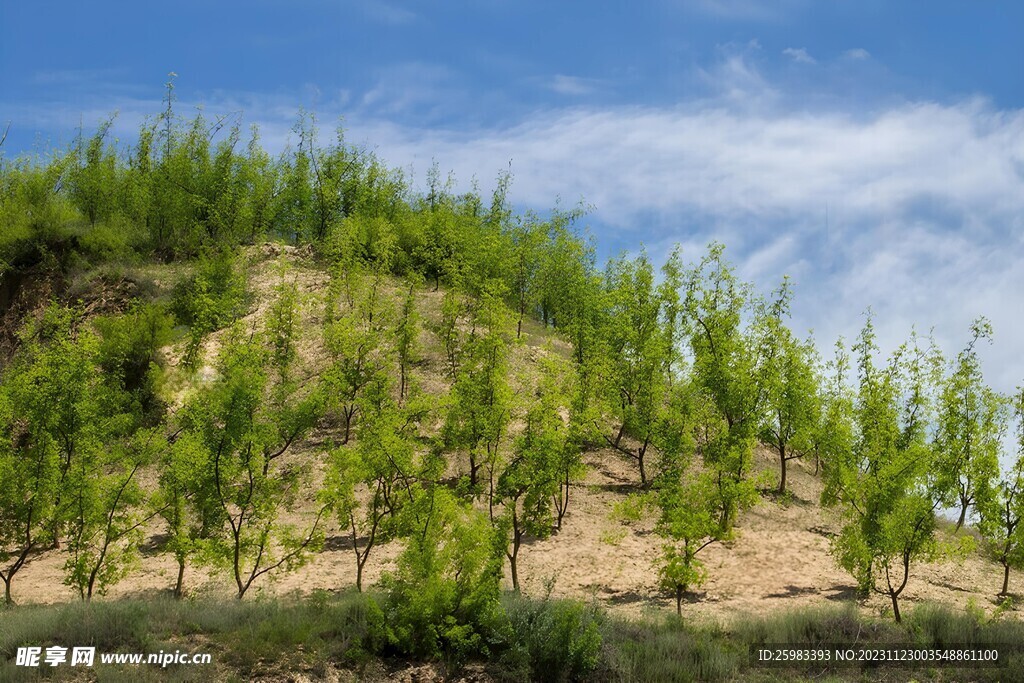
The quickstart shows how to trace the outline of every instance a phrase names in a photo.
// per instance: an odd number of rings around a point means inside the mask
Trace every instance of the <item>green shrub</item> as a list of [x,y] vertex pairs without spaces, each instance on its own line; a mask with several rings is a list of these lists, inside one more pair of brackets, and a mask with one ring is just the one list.
[[189,342],[185,357],[186,363],[190,365],[195,362],[201,344],[206,335],[229,324],[244,313],[248,299],[244,270],[230,249],[216,251],[205,251],[199,256],[194,274],[176,286],[173,295],[172,310],[178,322],[190,326]]
[[514,639],[509,650],[502,658],[513,672],[527,662],[529,669],[529,679],[539,681],[566,681],[587,680],[589,675],[598,666],[601,650],[601,615],[596,606],[573,601],[553,600],[531,601],[513,594],[504,603]]
[[96,326],[101,336],[100,353],[100,363],[109,381],[116,383],[135,401],[135,412],[146,418],[158,417],[163,405],[159,395],[162,378],[160,348],[170,342],[171,334],[171,321],[161,306],[153,304],[137,304],[124,315],[103,317],[96,320]]
[[128,260],[137,259],[138,255],[135,247],[142,239],[140,232],[134,223],[123,217],[119,217],[108,222],[99,223],[83,229],[78,239],[78,243],[82,253],[90,262],[97,263],[115,260]]
[[502,574],[503,542],[493,530],[486,516],[462,504],[444,487],[435,487],[407,508],[410,525],[425,528],[425,533],[413,535],[399,558],[397,571],[385,575],[379,583],[386,593],[373,620],[372,643],[381,651],[431,659],[442,659],[449,668],[457,668],[469,659],[490,656],[492,646],[506,641],[507,621],[500,604],[500,583]]

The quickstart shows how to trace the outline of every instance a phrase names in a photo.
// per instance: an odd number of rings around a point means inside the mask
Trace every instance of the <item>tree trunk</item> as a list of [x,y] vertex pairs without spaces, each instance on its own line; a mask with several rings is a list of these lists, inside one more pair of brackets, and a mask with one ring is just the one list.
[[675,591],[676,602],[677,610],[677,615],[681,617],[681,604],[684,594],[684,587],[677,584]]
[[241,524],[239,524],[237,529],[233,528],[233,571],[237,589],[236,599],[242,600],[248,587],[243,583],[241,576],[240,557],[240,539],[239,535],[241,530]]
[[11,585],[15,574],[25,565],[28,556],[35,545],[35,541],[29,541],[23,549],[19,556],[13,564],[8,567],[6,575],[0,573],[0,578],[4,583],[4,591],[5,595],[4,602],[7,606],[11,606],[15,604],[12,598]]
[[620,427],[617,433],[613,444],[616,449],[618,449],[622,438],[624,434],[625,424],[623,423]]
[[176,582],[173,593],[175,599],[180,600],[183,596],[183,580],[185,569],[185,562],[184,558],[179,558],[178,563],[178,570]]
[[959,531],[964,524],[968,507],[968,502],[962,502],[961,511],[954,531]]
[[780,444],[779,453],[780,451],[780,482],[777,491],[778,496],[784,495],[786,491],[787,475],[787,461],[785,448],[785,444]]
[[520,531],[513,529],[513,549],[512,553],[508,555],[510,562],[511,574],[513,586],[513,590],[518,593],[520,590],[517,567],[517,558],[520,546],[522,535]]
[[511,574],[513,586],[513,590],[518,593],[520,592],[517,570],[516,557],[517,548],[510,557]]
[[569,471],[566,467],[564,483],[560,485],[560,500],[557,506],[557,517],[556,528],[561,531],[564,516],[567,510],[569,502],[569,488],[570,484],[569,477]]
[[344,424],[344,436],[342,445],[346,445],[350,439],[350,431],[351,421],[355,411],[355,405],[343,408],[343,413],[345,421]]
[[1004,596],[1008,595],[1008,581],[1010,569],[1010,566],[1008,562],[1004,562],[1004,576],[1003,580],[1002,589],[998,596]]
[[891,600],[893,608],[895,622],[900,624],[901,620],[901,616],[898,603],[898,594],[895,592],[890,592]]

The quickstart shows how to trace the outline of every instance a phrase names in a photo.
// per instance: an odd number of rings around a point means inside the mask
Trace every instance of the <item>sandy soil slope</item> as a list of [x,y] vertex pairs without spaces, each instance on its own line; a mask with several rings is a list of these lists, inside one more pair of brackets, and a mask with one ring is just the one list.
[[[693,593],[683,607],[685,615],[696,617],[725,617],[745,613],[765,613],[784,608],[856,601],[855,583],[828,555],[828,538],[838,527],[831,513],[816,504],[820,483],[801,463],[790,472],[795,498],[785,505],[766,499],[740,517],[736,540],[711,546],[702,553],[708,570],[708,583]],[[527,540],[520,553],[520,573],[524,592],[538,596],[547,594],[596,600],[611,610],[626,615],[668,612],[675,608],[672,598],[658,589],[656,563],[661,543],[648,524],[624,525],[613,515],[613,506],[636,488],[637,474],[610,450],[587,454],[590,468],[584,481],[574,489],[571,505],[562,530],[546,540]],[[914,565],[902,602],[905,607],[921,601],[935,601],[962,608],[972,606],[992,610],[1001,579],[1001,567],[974,554],[964,559]],[[355,565],[350,535],[334,524],[330,527],[324,549],[299,571],[256,584],[254,595],[345,589],[355,584]],[[138,569],[110,590],[108,597],[152,595],[169,591],[176,573],[172,558],[157,552],[160,528],[154,526]],[[16,578],[15,589],[20,602],[57,602],[76,599],[62,583],[62,554],[54,549],[41,554]],[[185,582],[195,597],[230,597],[234,591],[229,575],[189,570]],[[367,585],[374,583],[400,552],[398,543],[375,547],[364,578]],[[861,606],[876,615],[888,609],[888,598],[874,595]],[[292,515],[297,523],[308,517],[311,508]],[[774,464],[764,453],[759,459],[766,468]],[[1011,574],[1011,585],[1024,579]]]
[[[839,529],[833,512],[819,508],[820,480],[812,473],[813,463],[791,462],[791,500],[779,503],[768,497],[739,518],[737,538],[727,544],[713,544],[702,553],[709,579],[683,606],[686,616],[723,618],[742,613],[765,613],[784,608],[856,601],[855,583],[828,555],[829,537]],[[574,487],[569,511],[561,531],[544,540],[528,539],[520,553],[520,573],[525,593],[594,599],[615,612],[627,615],[673,611],[675,601],[658,589],[656,565],[661,543],[648,522],[626,527],[612,515],[615,504],[637,489],[639,478],[634,466],[609,449],[587,453],[588,471],[584,480]],[[967,559],[915,564],[902,601],[906,607],[921,601],[936,601],[963,608],[974,606],[992,611],[1002,576],[1001,567],[973,552]],[[332,521],[323,551],[295,573],[259,580],[249,595],[341,590],[354,586],[356,566],[349,533]],[[292,265],[283,277],[295,280],[304,294],[303,328],[316,331],[323,310],[315,294],[326,286],[328,276],[292,250],[266,247],[256,252],[252,281],[255,303],[247,320],[256,321],[266,310],[275,284],[282,278],[278,265],[283,259]],[[162,528],[154,521],[147,530],[148,537],[140,564],[126,579],[111,588],[107,597],[144,596],[169,592],[177,572],[172,558],[160,550]],[[39,554],[16,578],[13,592],[20,603],[50,603],[77,599],[61,581],[64,558],[58,549]],[[568,354],[568,346],[545,333],[537,322],[524,325],[524,342],[513,347],[511,362],[516,384],[529,382],[529,372],[521,372],[545,353]],[[421,337],[422,356],[413,373],[425,391],[444,393],[443,354],[432,334],[425,330]],[[194,597],[231,597],[235,589],[229,574],[188,569],[185,585]],[[314,433],[288,457],[311,465],[311,488],[317,485],[331,434],[329,430]],[[363,579],[371,586],[393,562],[400,549],[396,542],[374,548]],[[420,297],[420,311],[427,321],[438,318],[442,293],[427,291]],[[320,351],[314,334],[300,341],[300,354],[311,367],[318,364]],[[297,524],[308,524],[316,513],[312,494],[303,506],[286,517]],[[222,333],[213,334],[208,344],[206,365],[198,372],[200,380],[214,372],[212,363]],[[890,608],[886,596],[872,596],[860,606],[876,615]],[[777,464],[766,450],[757,454],[757,468],[774,472]],[[402,295],[394,282],[386,285],[393,301]],[[1011,574],[1011,587],[1024,585],[1024,575]],[[174,367],[181,352],[168,350],[169,363]],[[184,382],[178,381],[174,401],[183,398]]]

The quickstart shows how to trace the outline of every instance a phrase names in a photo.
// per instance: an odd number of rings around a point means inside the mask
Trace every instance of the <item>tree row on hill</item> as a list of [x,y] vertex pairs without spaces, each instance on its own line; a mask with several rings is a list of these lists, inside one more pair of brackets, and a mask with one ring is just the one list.
[[[272,161],[254,136],[245,153],[237,153],[238,129],[221,120],[176,121],[169,89],[167,110],[125,151],[107,140],[108,127],[45,164],[21,162],[0,165],[0,250],[4,277],[118,259],[190,260],[190,276],[177,285],[171,305],[138,302],[125,313],[95,319],[58,304],[26,323],[0,378],[0,575],[11,603],[13,579],[41,549],[62,548],[66,581],[86,600],[132,570],[144,530],[161,520],[178,569],[174,592],[181,595],[188,565],[221,568],[231,576],[240,599],[261,577],[300,566],[321,545],[329,519],[349,534],[359,589],[374,547],[394,538],[404,542],[397,568],[382,580],[396,637],[428,650],[468,638],[496,602],[505,560],[517,590],[523,539],[556,534],[564,522],[589,449],[605,448],[636,465],[638,492],[624,511],[651,517],[664,543],[658,573],[677,601],[706,578],[700,551],[734,536],[737,516],[766,493],[769,482],[754,472],[754,448],[763,443],[778,454],[777,495],[786,495],[788,462],[812,457],[826,484],[822,502],[838,509],[844,524],[832,552],[864,592],[876,590],[890,597],[895,618],[914,563],[951,550],[936,533],[938,511],[955,506],[962,526],[971,515],[1004,570],[1002,593],[1007,593],[1009,572],[1023,561],[1024,428],[1019,426],[1011,468],[1001,473],[999,455],[1012,414],[1021,425],[1024,396],[1002,397],[984,384],[975,346],[992,332],[980,319],[965,350],[946,362],[931,342],[915,337],[881,360],[870,316],[852,349],[855,371],[842,343],[829,363],[787,327],[792,292],[787,279],[766,298],[738,279],[719,244],[690,265],[674,252],[658,273],[646,254],[617,257],[599,270],[591,249],[573,228],[579,212],[516,216],[507,203],[509,175],[502,175],[487,209],[477,193],[455,196],[433,168],[424,195],[412,194],[401,175],[343,141],[321,148],[312,116],[297,125],[298,145]],[[267,312],[251,317],[238,245],[269,238],[310,245],[330,277],[330,285],[313,300],[283,273]],[[529,371],[509,363],[530,317],[568,341],[568,359],[549,351]],[[437,348],[444,388],[427,393],[419,384],[427,348]],[[187,326],[179,370],[170,372],[162,358],[175,324]],[[313,436],[332,442],[312,457],[294,451]],[[172,399],[169,378],[191,380],[183,399]],[[215,358],[206,358],[210,333],[223,328]],[[442,287],[438,311],[427,311],[428,290]],[[295,522],[296,509],[316,498],[309,520]],[[321,350],[314,359],[298,350],[309,343]]]

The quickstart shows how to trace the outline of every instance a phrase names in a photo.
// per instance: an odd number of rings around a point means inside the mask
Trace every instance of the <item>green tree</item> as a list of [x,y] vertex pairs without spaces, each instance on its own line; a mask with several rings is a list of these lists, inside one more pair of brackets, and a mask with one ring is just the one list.
[[98,222],[109,220],[116,209],[116,195],[120,181],[120,170],[113,146],[106,143],[106,139],[114,120],[113,117],[101,123],[94,135],[83,145],[80,132],[77,153],[77,162],[69,176],[69,192],[73,202],[86,218],[91,226],[95,226]]
[[454,277],[459,274],[462,251],[460,236],[461,221],[456,211],[456,202],[451,192],[454,185],[454,179],[450,176],[442,184],[439,169],[435,160],[428,173],[428,193],[425,199],[422,212],[424,225],[421,236],[413,248],[413,260],[426,278],[434,280],[434,292],[439,290],[441,279]]
[[404,399],[408,391],[410,367],[416,360],[420,327],[419,322],[420,317],[416,307],[416,288],[423,280],[418,277],[414,277],[409,284],[394,331],[395,345],[399,368],[399,400]]
[[588,342],[597,331],[593,328],[595,307],[602,299],[599,295],[591,299],[602,287],[594,263],[594,251],[592,246],[583,243],[573,230],[573,225],[584,213],[583,206],[571,211],[555,210],[551,215],[536,285],[540,317],[545,326],[552,323],[566,331],[577,352],[585,356],[589,350]]
[[69,512],[66,523],[67,542],[65,548],[68,557],[64,566],[66,583],[74,588],[82,599],[88,601],[96,594],[104,594],[107,588],[126,576],[137,563],[140,544],[143,539],[142,528],[156,513],[145,514],[145,494],[139,481],[141,470],[153,461],[161,442],[155,430],[144,430],[118,443],[107,442],[87,451],[87,457],[78,458],[67,479],[67,505]]
[[221,351],[215,381],[196,392],[186,405],[182,429],[196,437],[206,451],[205,477],[194,484],[199,491],[212,491],[220,508],[218,534],[209,540],[216,544],[217,557],[231,569],[240,600],[258,578],[273,571],[298,567],[320,540],[322,508],[311,525],[305,532],[281,521],[281,515],[296,505],[302,481],[302,469],[295,463],[282,464],[281,458],[318,420],[321,402],[317,392],[302,393],[302,388],[290,382],[271,384],[268,369],[273,369],[272,354],[262,334],[255,332],[247,334],[238,326],[231,331]]
[[[297,133],[300,141],[297,149],[293,152],[286,150],[279,163],[280,175],[280,189],[274,202],[275,232],[295,244],[315,233],[313,204],[315,200],[311,177],[311,155],[307,136],[303,131],[304,119],[292,130]],[[327,217],[322,211],[319,216]]]
[[[668,406],[658,426],[658,441],[662,454],[662,465],[655,480],[649,503],[655,503],[658,513],[654,531],[665,540],[660,558],[659,573],[662,587],[672,592],[676,600],[677,614],[681,614],[681,602],[689,590],[702,584],[707,578],[706,568],[698,556],[709,545],[734,538],[734,532],[721,515],[723,505],[719,471],[712,467],[697,467],[694,457],[699,443],[707,440],[706,422],[716,419],[714,407],[701,392],[699,385],[691,381],[680,380],[674,384],[669,393]],[[748,489],[745,497],[736,501],[737,506],[746,507],[756,496],[756,491]]]
[[178,322],[189,326],[189,333],[184,358],[186,366],[193,367],[200,362],[203,342],[210,333],[229,325],[243,314],[248,302],[248,294],[244,268],[237,255],[228,248],[214,250],[202,250],[193,274],[176,285],[173,296],[172,310]]
[[942,504],[959,506],[960,510],[956,528],[960,529],[966,519],[969,507],[986,495],[998,477],[1001,439],[1005,426],[1004,400],[995,392],[985,385],[976,348],[977,343],[983,339],[991,340],[991,325],[986,319],[980,318],[971,325],[972,339],[958,355],[953,365],[952,372],[944,382],[940,392],[935,447],[939,456],[936,466],[939,487],[944,491]]
[[519,592],[520,586],[517,561],[523,538],[526,534],[543,539],[551,535],[554,524],[553,506],[560,482],[560,457],[566,449],[565,425],[559,413],[560,408],[557,388],[558,378],[546,372],[538,391],[538,395],[527,412],[525,432],[516,439],[513,456],[499,476],[495,492],[496,501],[504,506],[498,527],[511,534],[510,549],[505,550],[510,564],[513,589]]
[[177,566],[177,571],[173,594],[178,600],[184,597],[184,577],[189,561],[196,560],[200,564],[214,562],[217,556],[218,540],[222,532],[223,514],[213,478],[209,477],[210,454],[199,435],[193,432],[182,432],[163,452],[158,461],[158,486],[151,499],[151,508],[165,520],[167,527],[167,541],[165,547],[173,556]]
[[349,158],[344,143],[342,129],[338,129],[338,144],[327,151],[318,149],[316,140],[317,132],[315,115],[300,115],[299,133],[300,137],[300,149],[307,154],[312,172],[312,191],[313,200],[308,221],[312,223],[312,233],[307,237],[312,241],[321,242],[328,234],[334,222],[340,220],[343,216],[342,202],[343,198],[342,186],[347,173],[351,172],[353,160]]
[[273,364],[278,370],[283,381],[287,378],[297,357],[296,342],[298,326],[301,322],[301,313],[299,307],[299,294],[296,281],[286,281],[286,270],[282,268],[279,282],[274,286],[275,298],[268,313],[267,332],[272,346]]
[[462,318],[465,314],[466,308],[461,294],[453,287],[445,291],[442,301],[441,318],[434,330],[444,348],[447,362],[446,373],[450,379],[454,380],[458,374],[460,362],[465,342],[465,335],[460,328]]
[[560,530],[569,507],[571,487],[584,477],[586,469],[582,454],[602,437],[596,433],[595,425],[598,419],[598,403],[595,399],[590,375],[576,372],[575,366],[565,367],[552,359],[553,368],[543,370],[553,376],[562,376],[566,378],[563,391],[571,397],[568,413],[568,423],[560,451],[556,455],[555,467],[558,481],[558,488],[554,495],[554,504],[556,513],[555,528]]
[[[608,327],[608,348],[610,353],[609,404],[613,406],[620,425],[614,436],[605,436],[608,443],[618,451],[637,461],[642,485],[647,486],[648,480],[645,459],[651,445],[669,381],[671,346],[672,340],[668,338],[662,325],[665,309],[672,299],[665,300],[666,293],[674,296],[680,285],[678,278],[678,254],[673,254],[664,272],[667,281],[660,288],[655,285],[653,269],[644,252],[634,260],[617,259],[611,262],[607,270],[609,296],[612,306],[609,317],[613,321]],[[635,450],[623,445],[622,437],[628,433],[639,442]]]
[[937,499],[928,479],[936,461],[927,434],[932,403],[930,395],[940,360],[933,349],[922,348],[915,338],[899,348],[881,368],[874,362],[878,350],[870,316],[854,349],[857,353],[859,389],[855,405],[856,433],[851,451],[832,461],[825,472],[830,481],[826,489],[825,503],[838,504],[844,520],[842,530],[832,541],[832,552],[841,566],[855,577],[863,593],[875,590],[890,598],[895,619],[901,620],[898,601],[909,580],[912,562],[935,556],[938,549],[934,536]]
[[385,573],[380,584],[386,593],[381,624],[388,642],[394,650],[407,655],[444,658],[450,665],[458,665],[471,656],[487,656],[489,643],[501,618],[500,587],[505,539],[494,530],[485,514],[460,501],[445,486],[428,485],[418,492],[414,504],[406,506],[402,518],[408,533],[405,547],[399,557],[395,571]]
[[535,216],[530,216],[524,223],[513,226],[508,230],[512,248],[512,266],[507,270],[508,288],[512,295],[513,305],[517,315],[517,338],[521,338],[523,321],[526,315],[532,311],[537,302],[539,278],[542,263],[543,251],[548,236],[547,225],[538,221]]
[[152,425],[159,420],[164,410],[161,390],[163,383],[163,357],[160,349],[171,341],[171,320],[162,307],[155,304],[136,304],[123,314],[98,318],[93,322],[100,335],[99,362],[107,382],[126,393],[131,402],[130,410]]
[[487,464],[489,470],[490,492],[493,493],[494,473],[499,451],[510,418],[511,399],[507,376],[507,343],[505,330],[507,313],[500,299],[486,293],[475,317],[475,328],[466,342],[462,360],[452,390],[452,398],[441,436],[447,449],[467,452],[469,460],[469,483],[474,489],[478,484],[480,468]]
[[237,210],[237,223],[240,227],[239,240],[248,243],[254,243],[258,240],[270,235],[277,221],[276,212],[276,197],[280,189],[280,174],[279,167],[261,146],[258,126],[253,124],[245,157],[241,162],[236,180],[240,204]]
[[703,584],[707,577],[706,568],[698,557],[699,553],[712,544],[729,538],[729,533],[722,528],[716,504],[717,486],[713,475],[709,472],[689,472],[678,476],[670,481],[665,481],[658,486],[656,495],[660,511],[655,531],[666,540],[660,557],[659,576],[662,586],[672,592],[676,600],[677,614],[681,615],[681,603],[688,591]]
[[999,482],[985,495],[978,499],[979,520],[978,527],[989,548],[991,554],[1003,567],[1003,581],[1000,596],[1008,595],[1009,574],[1011,569],[1024,567],[1024,502],[1024,389],[1019,388],[1013,398],[1015,418],[1017,424],[1016,443],[1017,453],[1015,461]]
[[6,605],[13,604],[12,585],[15,576],[30,562],[34,552],[57,543],[65,513],[69,471],[95,438],[94,428],[99,422],[98,406],[92,399],[100,389],[100,380],[93,364],[97,340],[85,330],[76,333],[72,312],[51,306],[38,324],[27,324],[21,334],[22,345],[0,378],[0,472],[4,484],[0,488],[0,577],[4,584]]
[[331,364],[323,374],[324,390],[328,397],[326,406],[329,412],[340,413],[344,426],[342,444],[347,444],[351,435],[353,423],[360,406],[359,398],[366,387],[384,371],[380,335],[368,327],[363,318],[351,311],[349,313],[328,324],[324,332],[324,346],[328,352]]
[[816,351],[812,343],[798,341],[784,325],[778,324],[771,333],[771,343],[777,345],[772,354],[774,361],[767,370],[766,413],[762,424],[760,438],[774,449],[779,456],[780,474],[777,492],[780,496],[786,492],[787,464],[790,460],[801,458],[815,451],[819,432],[822,407],[819,392],[820,380],[816,371]]
[[[750,476],[753,452],[767,394],[766,369],[772,366],[770,328],[764,321],[781,318],[788,306],[789,290],[784,285],[775,301],[755,307],[751,302],[750,286],[738,281],[732,267],[724,258],[722,245],[713,243],[703,260],[690,271],[685,306],[691,324],[689,344],[693,362],[692,375],[698,391],[711,399],[723,423],[723,427],[706,430],[707,439],[701,446],[705,465],[714,470],[723,529],[731,529],[740,508],[752,501],[755,488]],[[749,314],[754,318],[748,330],[742,326],[744,314]]]
[[[822,467],[829,468],[833,462],[840,466],[852,451],[854,438],[854,397],[847,383],[847,376],[849,372],[849,356],[845,348],[845,341],[841,338],[836,342],[834,356],[826,364],[826,369],[829,375],[822,387],[821,397],[821,409],[818,426],[814,435],[815,475]],[[830,499],[829,484],[834,480],[826,476],[822,500]]]
[[356,587],[362,592],[364,570],[374,547],[395,537],[400,531],[398,517],[403,505],[413,501],[415,476],[418,470],[415,455],[416,428],[426,411],[415,401],[404,407],[398,407],[390,397],[388,384],[382,377],[373,383],[365,399],[365,418],[360,427],[358,443],[355,448],[342,446],[332,451],[321,497],[338,517],[342,524],[350,529],[357,568]]
[[104,381],[100,338],[73,311],[51,305],[39,322],[28,325],[22,333],[22,349],[4,378],[0,414],[5,438],[0,448],[1,468],[13,478],[4,482],[9,489],[0,499],[0,536],[4,559],[14,559],[2,574],[9,601],[11,581],[41,542],[56,544],[65,541],[65,579],[86,601],[124,575],[137,553],[142,495],[137,476],[147,457],[149,440],[144,433],[134,434],[138,416],[124,410],[131,404],[119,382]]

